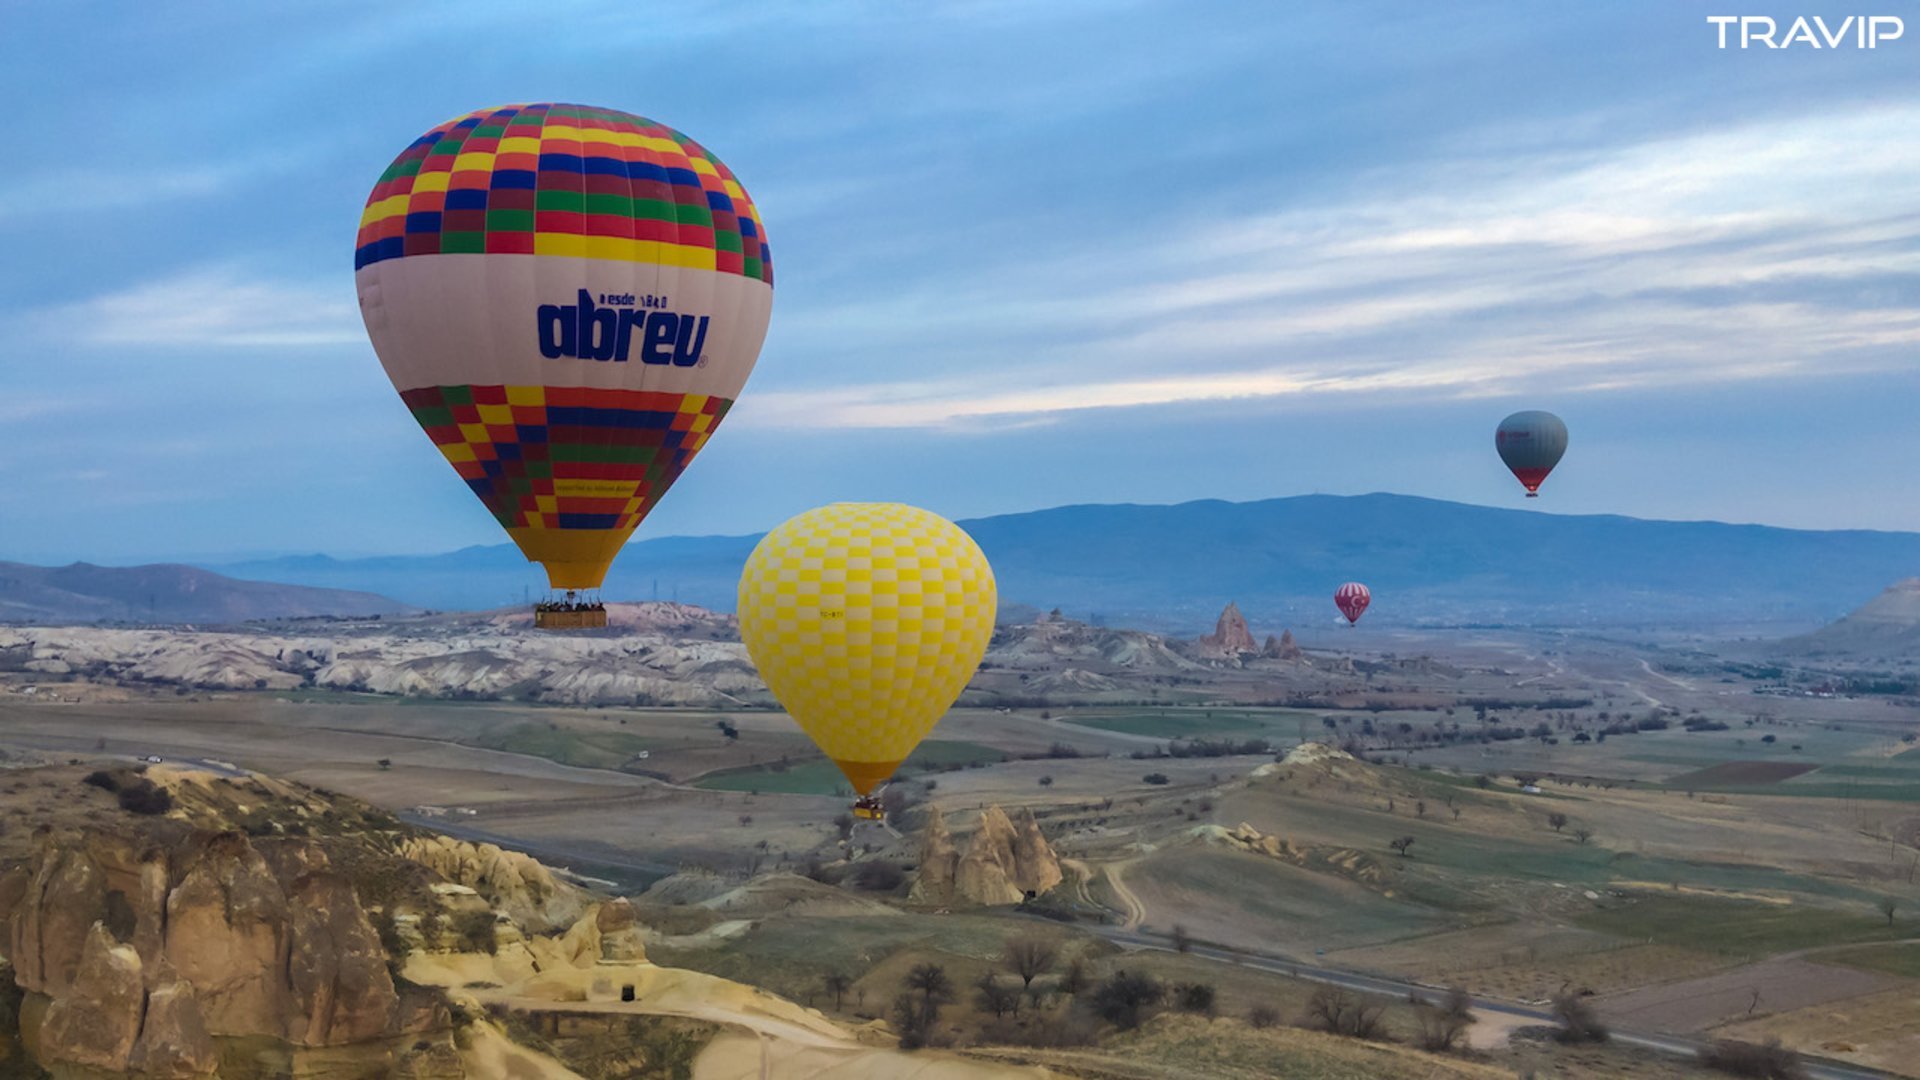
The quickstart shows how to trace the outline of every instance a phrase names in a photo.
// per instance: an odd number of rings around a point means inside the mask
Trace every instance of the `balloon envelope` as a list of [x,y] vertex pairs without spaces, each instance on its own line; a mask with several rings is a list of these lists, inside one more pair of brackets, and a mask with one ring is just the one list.
[[1502,460],[1525,487],[1529,496],[1537,495],[1538,489],[1565,453],[1568,443],[1567,427],[1559,417],[1545,411],[1529,410],[1512,414],[1501,422],[1496,431],[1496,448]]
[[763,679],[788,712],[864,797],[888,778],[954,702],[979,665],[993,631],[997,600],[995,581],[984,554],[964,531],[930,511],[889,503],[838,503],[793,517],[763,538],[748,558],[738,589],[741,636]]
[[573,105],[535,104],[482,110],[433,128],[402,152],[376,182],[362,215],[354,260],[362,316],[379,359],[416,420],[530,561],[543,563],[554,588],[598,588],[614,555],[716,429],[739,394],[760,350],[771,310],[772,264],[758,212],[733,174],[703,147],[677,131],[631,114]]
[[1356,582],[1348,582],[1339,587],[1334,596],[1335,605],[1347,619],[1350,625],[1356,623],[1370,604],[1371,596],[1369,588],[1364,584]]

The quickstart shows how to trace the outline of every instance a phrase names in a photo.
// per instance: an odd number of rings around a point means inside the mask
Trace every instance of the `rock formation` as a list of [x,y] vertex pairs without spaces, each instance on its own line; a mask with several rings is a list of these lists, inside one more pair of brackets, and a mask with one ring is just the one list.
[[144,998],[141,958],[131,946],[117,943],[100,922],[89,929],[72,978],[64,993],[48,1006],[39,1034],[42,1059],[115,1071],[125,1071],[140,1035]]
[[599,964],[632,964],[648,962],[645,944],[646,929],[639,921],[630,903],[624,897],[612,901],[592,906],[557,941],[557,954],[566,963],[579,968]]
[[212,1074],[218,1062],[217,1050],[206,1028],[197,999],[190,984],[176,980],[157,987],[147,994],[146,1011],[130,1067],[154,1078],[184,1078]]
[[136,1068],[151,1076],[194,1076],[213,1068],[213,1037],[266,1037],[296,1047],[338,1046],[397,1034],[398,998],[379,937],[347,880],[330,867],[324,848],[309,839],[273,841],[270,859],[244,833],[191,833],[163,821],[141,837],[97,830],[48,836],[8,918],[15,983],[50,1000],[36,1042],[42,1059],[117,1071]]
[[1029,809],[1021,808],[1013,820],[997,805],[985,809],[964,853],[958,852],[937,808],[930,816],[923,841],[921,860],[911,896],[924,903],[990,905],[1012,904],[1049,891],[1063,879],[1059,861]]
[[270,867],[241,833],[218,835],[200,851],[166,899],[165,954],[178,973],[194,985],[210,1032],[217,1035],[269,1034],[286,1035],[289,997],[286,983],[289,927],[287,898]]
[[952,903],[959,855],[938,805],[930,807],[927,822],[924,828],[919,863],[909,897],[915,901],[945,905]]
[[1278,638],[1269,635],[1261,653],[1264,658],[1283,660],[1297,660],[1302,658],[1303,654],[1289,628]]
[[1235,603],[1229,601],[1217,621],[1215,633],[1199,638],[1199,644],[1208,650],[1229,656],[1258,651],[1245,619]]
[[399,854],[428,867],[447,880],[473,889],[493,907],[536,933],[572,924],[587,906],[583,893],[572,885],[555,879],[547,867],[523,853],[506,850],[489,843],[476,843],[436,835],[411,838],[401,843]]

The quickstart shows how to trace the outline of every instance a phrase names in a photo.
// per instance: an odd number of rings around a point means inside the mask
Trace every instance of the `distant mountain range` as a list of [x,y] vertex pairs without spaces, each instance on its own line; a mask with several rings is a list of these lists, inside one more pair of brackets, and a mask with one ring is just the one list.
[[418,610],[379,595],[328,588],[239,580],[200,568],[164,564],[129,567],[102,567],[84,563],[52,568],[0,561],[0,621],[52,624],[103,622],[160,623],[237,623],[251,619],[320,616],[405,615]]
[[[1617,516],[1575,516],[1482,507],[1400,495],[1308,496],[1243,503],[1200,501],[1167,506],[1085,505],[962,521],[993,562],[1004,604],[1028,604],[1107,624],[1195,634],[1210,627],[1225,601],[1232,600],[1257,624],[1310,626],[1336,618],[1330,595],[1346,579],[1369,583],[1375,600],[1361,627],[1464,624],[1712,626],[1759,622],[1816,624],[1838,617],[1895,581],[1920,573],[1920,534],[1861,531],[1813,531],[1705,522],[1650,521]],[[260,560],[214,567],[233,577],[375,592],[443,611],[498,607],[540,592],[545,578],[508,544],[436,555],[339,560],[321,556]],[[604,594],[613,599],[673,599],[731,612],[739,571],[758,536],[661,538],[630,544],[609,577]]]
[[1812,659],[1840,659],[1863,662],[1903,660],[1910,664],[1920,660],[1920,578],[1911,578],[1894,584],[1855,611],[1818,631],[1781,642],[1778,653]]

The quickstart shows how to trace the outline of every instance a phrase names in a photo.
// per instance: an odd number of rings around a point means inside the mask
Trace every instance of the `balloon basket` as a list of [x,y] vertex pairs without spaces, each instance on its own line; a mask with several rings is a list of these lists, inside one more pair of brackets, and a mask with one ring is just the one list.
[[602,629],[608,625],[607,614],[604,608],[581,610],[559,610],[537,609],[534,614],[534,625],[536,629],[547,630]]
[[871,797],[862,797],[853,804],[853,814],[859,818],[878,821],[884,820],[885,812],[878,800]]

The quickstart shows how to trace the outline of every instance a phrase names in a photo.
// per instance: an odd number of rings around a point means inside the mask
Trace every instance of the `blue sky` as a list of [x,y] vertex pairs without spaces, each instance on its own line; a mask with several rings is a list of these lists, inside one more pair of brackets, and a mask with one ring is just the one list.
[[[437,121],[509,100],[569,100],[640,112],[691,133],[734,168],[764,213],[779,272],[771,333],[745,397],[640,535],[749,532],[832,499],[901,499],[959,517],[1074,503],[1389,491],[1519,506],[1519,489],[1493,459],[1491,427],[1515,408],[1548,407],[1568,419],[1573,447],[1539,509],[1839,527],[1920,529],[1912,478],[1920,443],[1920,20],[1877,50],[1716,50],[1707,3],[1634,4],[485,4],[187,5],[11,5],[1,19],[12,148],[0,196],[0,557],[48,562],[435,551],[505,539],[401,408],[365,340],[354,302],[350,247],[367,188],[396,152]],[[1774,15],[1854,13],[1815,5]]]

